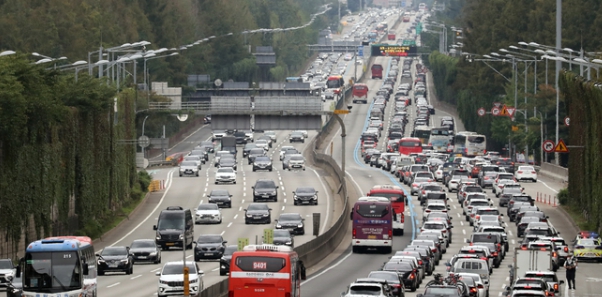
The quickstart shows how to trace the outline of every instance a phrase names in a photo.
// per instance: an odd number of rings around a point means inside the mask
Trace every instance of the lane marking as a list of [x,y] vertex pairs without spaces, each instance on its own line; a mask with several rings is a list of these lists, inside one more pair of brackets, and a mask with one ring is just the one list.
[[150,219],[161,205],[170,189],[173,183],[173,175],[176,169],[175,168],[171,170],[170,170],[168,174],[167,182],[167,186],[160,200],[153,210],[152,210],[146,218],[133,228],[127,233],[122,237],[110,245],[109,244],[110,247],[115,245],[122,241],[133,233]]
[[558,191],[547,185],[548,184],[542,181],[539,180],[537,181],[541,183],[549,189],[556,193],[558,193]]
[[223,234],[226,232],[224,231],[223,231],[219,234],[223,236]]
[[228,229],[232,224],[232,222],[230,222],[227,226]]
[[115,283],[111,285],[107,286],[107,288],[115,287],[116,286],[120,284],[120,282],[116,282],[118,283]]
[[[325,194],[326,192],[327,200],[326,215],[321,229],[320,234],[324,234],[326,227],[327,229],[327,225],[329,218],[330,214],[331,200],[330,192],[327,188],[322,179],[317,172],[317,171],[312,168],[308,168],[317,176],[319,181],[322,186]],[[319,202],[319,198],[318,196],[318,200]],[[286,203],[286,198],[285,201]]]
[[238,216],[238,214],[236,214],[233,219],[236,220]]
[[133,280],[138,278],[142,276],[143,275],[138,275],[133,277],[129,278],[132,280]]
[[155,272],[162,269],[163,268],[158,268],[151,270],[151,272]]
[[323,271],[309,278],[301,283],[301,286],[323,275],[330,270],[335,268],[344,262],[348,258],[354,254],[351,252],[348,253],[348,254],[336,263],[323,270]]

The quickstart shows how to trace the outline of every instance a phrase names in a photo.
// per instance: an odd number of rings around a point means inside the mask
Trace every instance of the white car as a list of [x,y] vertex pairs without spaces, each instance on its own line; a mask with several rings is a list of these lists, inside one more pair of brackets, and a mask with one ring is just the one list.
[[203,203],[198,206],[195,213],[195,223],[197,224],[212,223],[221,224],[222,220],[222,216],[221,211],[218,205],[214,203]]
[[492,191],[498,198],[503,189],[506,185],[519,185],[513,180],[511,180],[503,179],[496,182],[495,182],[492,188]]
[[273,142],[276,142],[277,138],[276,136],[276,132],[274,131],[264,131],[264,135],[269,136],[271,138]]
[[532,166],[519,166],[515,173],[515,177],[517,181],[526,180],[532,180],[533,182],[537,182],[537,173],[534,167]]
[[[183,269],[183,261],[174,261],[166,263],[160,272],[156,272],[156,276],[159,276],[157,295],[161,297],[173,295],[182,295],[182,284],[184,280]],[[189,296],[200,296],[200,292],[204,290],[204,283],[203,278],[204,272],[198,269],[198,267],[196,263],[192,261],[186,261],[186,265],[189,269]]]
[[293,146],[282,146],[279,154],[279,159],[282,160],[283,160],[285,152],[288,150],[294,150],[292,149],[296,150],[297,149]]
[[380,297],[385,297],[390,296],[390,293],[385,291],[382,285],[377,283],[353,283],[348,286],[347,292],[343,292],[340,297],[363,297],[367,296],[365,293],[367,291],[371,294],[368,296]]
[[219,168],[216,170],[215,177],[215,184],[222,183],[231,183],[236,184],[236,172],[233,168],[229,167],[222,167],[224,168]]
[[203,168],[201,167],[204,162],[204,157],[203,159],[198,155],[188,155],[183,158],[183,162],[186,161],[194,162],[198,165],[198,169],[199,169]]
[[427,201],[427,203],[425,207],[424,205],[423,212],[423,217],[426,217],[429,213],[434,212],[447,212],[447,206],[444,201],[438,200],[430,200],[432,201]]
[[302,133],[304,138],[307,139],[308,137],[308,131],[306,130],[296,130],[291,132],[298,132]]
[[443,181],[444,176],[443,165],[440,165],[437,169],[434,174],[436,182],[437,181]]
[[13,265],[13,264],[12,260],[8,259],[0,259],[0,286],[6,285],[11,282],[12,282],[15,276],[16,269]]
[[270,150],[269,149],[269,144],[267,140],[259,139],[255,142],[255,143],[257,147],[262,148],[266,151]]
[[199,174],[199,165],[194,161],[183,161],[180,163],[179,172],[179,176],[181,177],[185,175],[197,176],[198,178]]

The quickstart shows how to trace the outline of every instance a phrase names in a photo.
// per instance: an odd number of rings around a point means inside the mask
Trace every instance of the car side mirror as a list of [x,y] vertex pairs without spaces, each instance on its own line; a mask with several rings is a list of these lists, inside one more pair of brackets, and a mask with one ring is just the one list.
[[100,257],[102,256],[98,253],[96,253],[95,255],[96,257]]
[[222,242],[225,244],[229,242],[227,241]]
[[566,282],[564,280],[559,280],[561,281],[558,283],[563,284]]
[[296,195],[296,191],[292,191],[293,194]]
[[505,214],[500,214],[501,217],[505,216],[503,215]]
[[157,231],[155,230],[157,230],[157,226],[155,225],[153,225],[153,230]]
[[250,187],[253,189],[255,189],[255,186]]
[[273,220],[276,222],[278,222],[278,219]]
[[248,210],[246,209],[242,209],[246,212]]
[[272,211],[272,209],[270,208],[267,210]]
[[198,275],[202,276],[203,274],[204,276],[204,271],[202,270],[198,270]]
[[161,271],[160,273],[159,271],[155,273],[156,276],[160,276],[161,275]]

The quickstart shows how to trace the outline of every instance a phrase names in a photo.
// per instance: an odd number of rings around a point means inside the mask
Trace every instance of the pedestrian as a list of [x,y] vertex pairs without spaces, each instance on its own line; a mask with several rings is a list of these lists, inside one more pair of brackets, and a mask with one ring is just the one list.
[[576,290],[575,280],[575,276],[577,267],[577,260],[573,258],[573,252],[569,251],[567,258],[564,264],[564,268],[566,269],[566,277],[569,288],[570,289]]

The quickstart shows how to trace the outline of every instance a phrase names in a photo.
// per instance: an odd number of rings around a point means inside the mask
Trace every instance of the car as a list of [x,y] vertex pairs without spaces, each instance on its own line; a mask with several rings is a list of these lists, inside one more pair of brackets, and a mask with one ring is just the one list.
[[298,154],[300,153],[295,147],[291,146],[282,146],[280,151],[279,158],[281,161],[283,160],[285,155],[291,153]]
[[123,246],[110,246],[103,249],[101,253],[95,255],[98,257],[97,265],[98,263],[97,272],[98,275],[103,275],[107,272],[123,272],[128,275],[131,275],[133,272],[134,260],[130,252],[129,247]]
[[206,115],[205,117],[204,115],[203,122],[206,126],[206,124],[211,124],[211,115]]
[[225,156],[235,156],[229,151],[219,151],[215,154],[214,161],[214,167],[218,167],[219,163],[221,158]]
[[[165,264],[161,270],[155,273],[159,278],[158,283],[157,296],[161,297],[177,295],[181,296],[183,294],[184,270],[184,261],[173,261]],[[189,282],[189,296],[200,296],[200,292],[204,290],[204,279],[203,281],[204,272],[200,270],[195,262],[191,261],[186,261],[185,264],[189,272],[188,276]]]
[[378,279],[385,280],[391,288],[391,292],[393,296],[400,297],[405,297],[405,288],[402,277],[395,272],[391,271],[371,271],[368,276],[369,279]]
[[[381,270],[384,271],[392,271],[397,273],[402,278],[403,282],[405,288],[409,288],[413,292],[415,292],[419,285],[418,281],[417,270],[408,262],[387,262]],[[365,296],[364,294],[360,296]]]
[[441,296],[450,297],[462,297],[464,296],[461,289],[457,286],[444,284],[446,285],[431,285],[425,288],[424,294],[418,294],[417,297],[437,297]]
[[254,143],[247,143],[243,148],[242,155],[243,157],[247,157],[252,149],[258,148],[258,146]]
[[530,180],[534,182],[537,182],[538,176],[536,171],[534,167],[532,166],[518,166],[514,174],[516,180],[520,182],[520,181],[525,180]]
[[248,160],[248,165],[252,165],[255,159],[256,158],[262,156],[266,156],[266,153],[264,149],[259,147],[255,148],[254,148],[249,151],[247,156]]
[[271,172],[273,169],[272,161],[269,157],[265,156],[259,156],[255,158],[253,162],[252,169],[253,173],[254,172],[258,170],[267,170]]
[[230,270],[230,265],[232,256],[234,252],[238,250],[238,245],[227,245],[220,259],[220,276],[223,276],[228,274]]
[[203,203],[198,206],[195,213],[195,224],[204,224],[208,223],[221,224],[222,220],[222,215],[220,209],[218,205],[213,203]]
[[276,143],[277,138],[276,133],[275,131],[264,131],[263,135],[270,137],[274,143],[275,141]]
[[[15,277],[16,268],[13,264],[12,260],[10,259],[0,259],[0,287],[3,287],[2,286],[6,287],[12,282]],[[153,243],[154,245],[154,240]]]
[[423,217],[426,217],[429,213],[434,212],[447,212],[448,210],[447,206],[444,201],[436,200],[430,200],[432,201],[427,201],[425,206],[423,206]]
[[312,187],[298,187],[293,193],[294,205],[305,204],[318,205],[318,191],[314,190],[316,189]]
[[210,259],[220,259],[225,251],[227,241],[219,234],[201,234],[195,242],[194,255],[194,261],[197,262],[201,260]]
[[228,190],[222,189],[213,189],[206,197],[208,198],[208,202],[214,204],[215,204],[219,207],[228,208],[232,208],[232,203],[231,199],[232,195],[230,194]]
[[231,156],[223,156],[220,160],[218,164],[218,168],[231,168],[235,170],[237,170],[237,163],[235,158]]
[[133,258],[134,264],[138,262],[148,261],[157,264],[161,263],[161,248],[156,244],[154,239],[138,239],[134,240],[130,246],[130,250],[129,251]]
[[256,146],[260,148],[262,148],[266,151],[268,151],[270,146],[270,142],[266,139],[262,139],[261,137],[255,141]]
[[258,179],[252,188],[253,190],[253,202],[257,202],[259,200],[264,200],[278,202],[278,185],[273,180],[267,179]]
[[302,132],[298,131],[294,131],[290,133],[289,138],[289,143],[298,142],[304,143],[305,139],[305,138]]
[[[191,162],[196,162],[199,170],[203,169],[202,168],[202,164],[204,164],[206,160],[204,156],[196,155],[187,155],[189,156],[184,156],[182,162],[188,162],[193,161]],[[207,155],[206,153],[205,155]]]
[[294,247],[294,237],[293,233],[289,230],[285,229],[276,229],[274,230],[273,231],[272,240],[274,245],[284,245],[292,247]]
[[245,224],[257,223],[270,224],[271,222],[271,208],[269,208],[267,204],[263,203],[250,203],[248,207],[244,209],[245,213]]
[[285,229],[291,231],[292,234],[299,235],[304,235],[305,231],[304,218],[298,213],[282,213],[279,218],[275,220],[276,224],[276,229]]
[[201,147],[197,147],[191,151],[188,155],[189,156],[184,157],[183,161],[196,161],[196,159],[189,160],[185,157],[193,157],[195,156],[200,158],[202,164],[206,164],[204,163],[209,159],[208,152],[210,148],[205,146],[199,146]]
[[557,276],[555,272],[551,271],[526,271],[524,277],[529,278],[537,278],[542,279],[547,282],[549,287],[553,290],[554,295],[560,293],[560,289],[559,288],[561,284],[564,284],[564,281],[562,280],[559,281]]
[[290,171],[294,169],[299,169],[305,171],[305,158],[300,154],[293,154],[295,155],[291,155],[290,159],[288,161],[287,167],[289,171]]
[[237,173],[236,172],[233,168],[229,167],[226,167],[222,168],[218,168],[215,173],[215,184],[224,183],[231,183],[236,184],[236,177]]
[[199,175],[199,166],[196,161],[184,161],[180,163],[179,170],[179,176],[181,177],[185,175],[188,176],[194,176],[198,177]]
[[341,297],[362,297],[366,296],[383,297],[390,297],[389,293],[385,289],[382,284],[374,283],[351,283],[348,287],[347,291],[341,293]]
[[212,135],[212,141],[222,140],[220,139],[227,135],[227,132],[224,130],[213,130]]
[[598,238],[581,238],[576,241],[573,250],[573,255],[579,260],[589,260],[593,261],[602,262],[602,240]]

